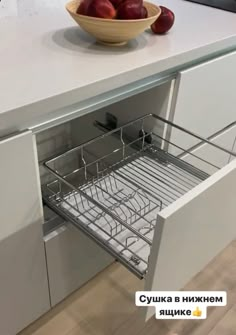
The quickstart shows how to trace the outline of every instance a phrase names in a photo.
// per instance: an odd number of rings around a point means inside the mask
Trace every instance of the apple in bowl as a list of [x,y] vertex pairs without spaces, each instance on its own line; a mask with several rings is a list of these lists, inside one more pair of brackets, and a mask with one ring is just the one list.
[[103,18],[108,19],[112,19],[116,17],[116,11],[112,3],[108,0],[83,0],[79,5],[77,12],[79,14],[85,15],[93,17]]
[[93,17],[109,19],[130,20],[143,19],[148,17],[148,11],[144,5],[143,0],[82,0],[79,5],[77,10],[77,14],[90,16]]

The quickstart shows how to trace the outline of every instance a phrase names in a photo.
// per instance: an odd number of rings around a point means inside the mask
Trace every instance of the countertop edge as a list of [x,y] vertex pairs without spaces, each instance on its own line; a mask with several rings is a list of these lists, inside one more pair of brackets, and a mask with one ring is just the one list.
[[115,90],[120,88],[125,85],[132,84],[134,85],[142,80],[147,80],[154,75],[160,77],[173,74],[202,62],[207,61],[231,52],[236,51],[236,36],[230,36],[229,38],[222,40],[176,55],[172,57],[163,59],[151,64],[145,65],[140,68],[125,72],[113,77],[107,78],[100,81],[96,81],[92,84],[74,89],[36,102],[7,111],[3,111],[0,115],[0,137],[7,135],[14,132],[36,127],[38,124],[47,123],[58,118],[75,113],[76,108],[80,109],[79,116],[86,114],[89,110],[88,106],[91,102],[91,99],[100,95],[111,92],[114,94]]

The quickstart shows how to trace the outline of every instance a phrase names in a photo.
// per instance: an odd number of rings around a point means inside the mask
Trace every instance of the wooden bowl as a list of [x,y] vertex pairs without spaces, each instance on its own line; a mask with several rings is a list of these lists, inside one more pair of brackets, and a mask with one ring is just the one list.
[[79,5],[80,0],[73,0],[66,4],[66,8],[69,13],[72,17],[78,24],[84,30],[96,38],[100,43],[114,46],[127,44],[126,43],[130,40],[136,37],[148,28],[153,23],[154,23],[161,13],[161,9],[157,6],[149,2],[144,2],[144,6],[145,6],[148,12],[148,18],[143,19],[131,20],[126,20],[106,19],[98,18],[77,14],[76,11]]

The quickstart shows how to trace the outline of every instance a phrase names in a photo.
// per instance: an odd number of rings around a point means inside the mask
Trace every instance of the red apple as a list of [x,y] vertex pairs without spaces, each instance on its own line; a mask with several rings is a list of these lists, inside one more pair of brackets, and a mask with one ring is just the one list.
[[116,14],[116,11],[114,7],[110,1],[108,0],[91,0],[91,1],[88,6],[86,15],[89,16],[96,17],[100,18],[111,19],[115,18]]
[[143,6],[141,9],[141,18],[147,18],[148,17],[148,13],[146,7]]
[[142,17],[142,1],[140,0],[125,0],[125,1],[121,3],[117,9],[117,18],[120,19],[126,20],[141,19]]
[[113,5],[116,9],[121,3],[122,2],[125,0],[110,0],[110,1]]
[[91,1],[92,0],[82,0],[80,3],[80,4],[76,12],[77,14],[86,15],[87,15],[87,10],[89,5]]
[[175,20],[175,16],[173,12],[169,9],[163,6],[160,6],[161,10],[161,14],[160,15],[157,19],[151,26],[152,31],[156,34],[163,34],[170,30],[173,25]]

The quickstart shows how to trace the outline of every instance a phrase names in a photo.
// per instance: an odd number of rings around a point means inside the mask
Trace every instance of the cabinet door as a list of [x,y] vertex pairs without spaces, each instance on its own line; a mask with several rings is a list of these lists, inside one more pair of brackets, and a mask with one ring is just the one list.
[[44,313],[50,308],[46,269],[45,254],[42,230],[42,224],[43,218],[41,200],[40,185],[37,162],[36,150],[33,137],[31,132],[28,131],[15,136],[0,140],[0,298],[0,334],[9,335],[14,335]]
[[[236,78],[234,69],[236,68],[236,51],[213,60],[191,68],[185,71],[180,72],[177,81],[176,99],[173,108],[174,122],[204,137],[208,137],[215,133],[236,120],[235,110],[236,102],[236,96],[235,92],[236,82]],[[171,135],[171,142],[186,147],[187,142],[190,148],[197,143],[197,140],[181,133],[177,129],[173,129]]]

